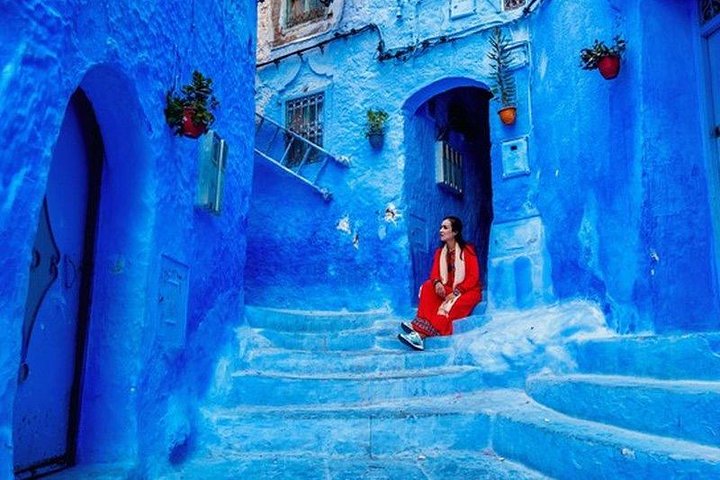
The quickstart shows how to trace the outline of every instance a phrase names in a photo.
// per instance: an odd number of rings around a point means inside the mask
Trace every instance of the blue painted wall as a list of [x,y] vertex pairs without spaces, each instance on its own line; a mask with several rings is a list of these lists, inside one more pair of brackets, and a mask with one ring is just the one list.
[[[31,4],[5,2],[1,8],[3,27],[0,32],[0,93],[4,114],[0,126],[3,148],[0,178],[3,253],[0,274],[0,329],[6,333],[0,341],[0,478],[10,478],[13,466],[12,422],[30,253],[54,148],[69,98],[80,87],[91,100],[103,138],[106,154],[101,188],[92,298],[77,456],[81,463],[121,461],[136,465],[139,474],[151,476],[170,462],[180,461],[193,448],[197,402],[205,391],[219,350],[232,338],[231,327],[241,319],[247,209],[252,171],[252,125],[256,14],[254,2],[201,4],[182,2],[159,3],[126,1],[110,4],[48,1]],[[230,144],[222,215],[216,217],[193,207],[198,175],[197,142],[172,136],[163,118],[164,92],[170,87],[187,81],[195,67],[214,79],[221,106],[215,128]],[[158,296],[163,254],[190,267],[186,341],[179,347],[162,343]]]
[[[271,224],[288,221],[279,240],[288,251],[302,246],[303,258],[322,258],[322,252],[346,252],[339,259],[331,255],[322,272],[306,268],[303,259],[277,269],[277,290],[256,297],[259,304],[292,306],[337,305],[360,308],[388,302],[399,310],[406,309],[411,288],[412,211],[431,186],[432,163],[413,170],[427,137],[413,122],[412,113],[430,98],[458,87],[486,87],[491,83],[486,58],[489,25],[501,23],[516,47],[515,74],[518,85],[518,122],[512,127],[502,126],[494,112],[498,103],[490,101],[489,116],[493,214],[488,263],[488,299],[492,308],[521,308],[568,298],[590,298],[601,303],[612,327],[621,332],[648,331],[666,332],[716,329],[718,308],[706,163],[702,134],[705,96],[702,84],[699,25],[695,2],[535,2],[531,13],[498,11],[490,2],[476,2],[474,14],[451,20],[447,0],[430,0],[412,8],[403,2],[390,10],[385,3],[345,1],[335,30],[273,49],[267,60],[364,25],[371,17],[381,32],[368,31],[259,69],[256,99],[260,112],[283,123],[285,100],[316,91],[325,91],[325,146],[332,154],[350,156],[353,165],[334,183],[325,186],[333,191],[332,214],[316,213],[314,233],[324,239],[316,246],[307,243],[305,217],[288,218],[284,201],[291,187],[281,197],[271,194],[273,180],[256,178],[250,218],[260,211]],[[579,67],[579,51],[597,39],[609,40],[621,33],[629,44],[619,77],[611,82]],[[380,107],[391,114],[383,151],[371,151],[362,135],[365,110]],[[324,270],[346,283],[364,285],[362,297],[341,289],[331,301],[314,286],[324,285]],[[397,221],[401,232],[389,237],[380,235],[382,207],[392,202],[404,215]],[[340,213],[348,215],[362,240],[358,249],[346,251],[347,239],[334,228]],[[506,142],[526,138],[525,167],[503,157]],[[388,52],[414,44],[419,47],[405,58],[378,61],[376,48],[381,37]],[[437,203],[428,212],[428,230],[433,233],[440,218],[458,208]],[[678,32],[670,54],[658,55],[657,42],[668,31]],[[281,292],[296,284],[310,286],[296,299],[289,299]],[[447,41],[423,49],[423,40],[436,40],[445,34]],[[255,254],[248,256],[248,267],[260,260]]]

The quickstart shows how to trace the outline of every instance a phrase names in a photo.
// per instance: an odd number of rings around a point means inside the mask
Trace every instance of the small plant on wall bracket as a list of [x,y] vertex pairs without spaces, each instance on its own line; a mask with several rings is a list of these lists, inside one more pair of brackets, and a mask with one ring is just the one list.
[[170,89],[166,94],[166,106],[164,112],[166,121],[176,135],[196,138],[205,133],[215,120],[213,111],[219,107],[219,103],[213,93],[213,81],[196,70],[192,75],[192,82],[181,87],[180,92]]
[[508,37],[504,35],[499,27],[495,27],[492,32],[489,38],[490,49],[487,55],[490,62],[492,84],[491,89],[496,99],[500,102],[501,106],[498,112],[502,122],[507,125],[511,125],[515,123],[517,111],[517,93],[515,79],[510,68],[511,56],[510,41]]
[[620,68],[620,63],[626,47],[626,41],[619,35],[614,37],[614,42],[612,46],[607,46],[603,41],[595,40],[592,48],[585,48],[581,49],[580,54],[581,65],[583,69],[589,70],[598,69],[605,79],[612,79],[618,76]]
[[371,146],[376,149],[381,148],[384,142],[384,136],[386,127],[386,123],[389,117],[388,113],[383,110],[376,110],[370,109],[366,112],[367,117],[365,129],[365,135],[368,139]]

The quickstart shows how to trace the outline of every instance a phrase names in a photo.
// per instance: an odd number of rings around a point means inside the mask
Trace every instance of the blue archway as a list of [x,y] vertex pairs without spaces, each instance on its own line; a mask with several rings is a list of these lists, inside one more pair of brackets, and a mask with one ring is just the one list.
[[463,77],[450,77],[440,79],[417,90],[402,104],[405,115],[405,166],[403,195],[407,216],[408,237],[412,269],[412,298],[416,299],[419,286],[428,275],[434,250],[438,244],[436,233],[441,219],[448,215],[456,215],[464,221],[466,239],[475,244],[481,263],[481,270],[486,273],[489,236],[493,216],[490,156],[490,130],[488,103],[492,96],[486,84],[480,81]]

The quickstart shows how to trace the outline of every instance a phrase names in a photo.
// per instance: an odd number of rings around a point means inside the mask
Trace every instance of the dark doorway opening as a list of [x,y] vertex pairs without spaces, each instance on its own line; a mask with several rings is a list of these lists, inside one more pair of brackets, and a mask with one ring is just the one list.
[[407,141],[405,191],[408,209],[408,222],[412,269],[412,297],[416,303],[419,287],[427,278],[435,248],[439,246],[438,231],[442,217],[454,214],[463,219],[465,238],[475,245],[479,257],[483,284],[486,285],[489,238],[493,215],[490,150],[489,101],[491,94],[483,88],[472,86],[459,86],[437,93],[420,104],[414,112],[408,112],[405,131]]

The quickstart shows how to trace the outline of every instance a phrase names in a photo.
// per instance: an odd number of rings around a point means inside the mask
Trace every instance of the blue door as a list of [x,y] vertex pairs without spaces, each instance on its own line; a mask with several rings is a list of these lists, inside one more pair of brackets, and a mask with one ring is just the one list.
[[78,91],[69,103],[53,155],[42,212],[34,244],[23,332],[23,340],[13,423],[14,462],[16,475],[21,478],[28,478],[67,466],[73,462],[78,417],[80,373],[87,318],[98,188],[94,185],[101,158],[96,158],[99,130],[86,97]]

